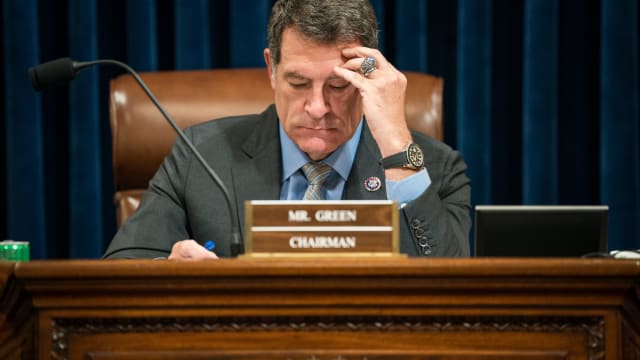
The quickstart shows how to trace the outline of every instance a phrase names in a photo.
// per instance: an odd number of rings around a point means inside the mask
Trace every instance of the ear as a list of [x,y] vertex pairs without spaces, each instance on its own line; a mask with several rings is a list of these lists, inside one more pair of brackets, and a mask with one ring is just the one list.
[[272,89],[276,90],[275,89],[275,70],[273,65],[271,56],[269,48],[265,48],[263,54],[264,54],[264,58],[267,68],[268,74],[270,81]]

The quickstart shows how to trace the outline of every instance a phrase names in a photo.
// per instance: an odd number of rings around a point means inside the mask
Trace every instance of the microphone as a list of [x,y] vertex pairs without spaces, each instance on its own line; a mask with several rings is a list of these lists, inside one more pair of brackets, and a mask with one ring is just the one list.
[[221,190],[224,196],[231,219],[231,234],[230,245],[232,258],[244,253],[243,243],[241,241],[236,209],[232,204],[230,195],[228,190],[218,176],[207,163],[199,152],[176,123],[160,104],[156,98],[134,69],[123,62],[107,59],[84,62],[75,61],[69,58],[61,58],[29,68],[28,72],[35,90],[40,91],[46,88],[54,85],[66,83],[72,80],[77,73],[91,66],[104,64],[117,66],[125,70],[131,74],[141,88],[188,147],[192,153],[203,167],[211,178]]

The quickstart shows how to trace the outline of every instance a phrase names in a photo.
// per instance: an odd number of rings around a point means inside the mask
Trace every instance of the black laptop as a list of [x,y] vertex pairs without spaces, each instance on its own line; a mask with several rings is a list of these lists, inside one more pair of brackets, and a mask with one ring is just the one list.
[[518,205],[514,206],[498,205],[478,205],[475,209],[475,256],[530,257],[578,257],[607,251],[607,232],[608,206],[536,206]]

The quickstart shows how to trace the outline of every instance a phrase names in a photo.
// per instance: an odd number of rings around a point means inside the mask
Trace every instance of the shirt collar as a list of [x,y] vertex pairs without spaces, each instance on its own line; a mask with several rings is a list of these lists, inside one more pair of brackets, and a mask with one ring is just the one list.
[[[362,127],[362,118],[351,139],[336,149],[335,151],[322,161],[330,166],[345,180],[348,178],[355,156],[361,135]],[[279,132],[281,145],[283,169],[282,178],[284,181],[290,177],[304,165],[311,161],[307,154],[301,151],[298,147],[288,136],[279,122]]]

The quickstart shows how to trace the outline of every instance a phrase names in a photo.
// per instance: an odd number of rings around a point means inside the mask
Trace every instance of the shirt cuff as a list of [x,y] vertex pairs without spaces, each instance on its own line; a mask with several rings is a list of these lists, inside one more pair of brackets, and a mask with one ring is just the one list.
[[385,180],[386,185],[387,199],[397,201],[402,209],[407,203],[412,201],[419,197],[423,192],[427,190],[431,183],[427,170],[423,167],[421,170],[410,176],[398,181],[392,180]]

